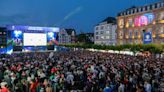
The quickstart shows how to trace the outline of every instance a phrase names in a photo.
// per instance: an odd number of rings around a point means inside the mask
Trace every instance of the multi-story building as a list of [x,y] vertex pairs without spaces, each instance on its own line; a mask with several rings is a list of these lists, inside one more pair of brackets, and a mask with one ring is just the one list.
[[12,42],[11,37],[11,32],[7,30],[8,29],[4,27],[0,27],[0,55],[2,53],[6,53],[8,49],[8,44],[9,46]]
[[97,25],[95,26],[94,33],[94,44],[103,45],[115,45],[116,43],[116,30],[117,28],[116,19],[112,17],[109,17],[107,18]]
[[117,41],[118,45],[121,44],[140,44],[144,43],[144,38],[145,40],[144,34],[148,32],[151,33],[151,43],[163,43],[164,41],[164,4],[163,0],[160,2],[159,2],[143,6],[137,7],[132,7],[123,11],[118,14],[117,19]]
[[7,44],[7,32],[6,28],[1,27],[0,30],[0,48],[5,48]]
[[75,40],[76,33],[75,29],[61,29],[58,35],[59,37],[59,43],[62,44],[75,43],[76,39]]

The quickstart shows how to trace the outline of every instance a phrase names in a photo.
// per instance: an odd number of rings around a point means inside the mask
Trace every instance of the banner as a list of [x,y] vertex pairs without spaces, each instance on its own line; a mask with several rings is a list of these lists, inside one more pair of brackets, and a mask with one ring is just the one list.
[[150,44],[152,41],[152,33],[150,32],[146,32],[144,33],[143,42],[145,44]]

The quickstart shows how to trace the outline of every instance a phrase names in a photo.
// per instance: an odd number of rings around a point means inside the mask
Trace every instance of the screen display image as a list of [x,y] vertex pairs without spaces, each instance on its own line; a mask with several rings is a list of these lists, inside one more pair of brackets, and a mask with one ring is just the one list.
[[23,43],[24,41],[24,46],[46,46],[47,44],[47,35],[44,33],[24,33],[23,35],[24,39]]
[[12,42],[13,46],[22,46],[23,42],[22,41],[22,37],[23,39],[22,34],[23,34],[22,31],[18,30],[14,30],[12,33],[12,40],[13,44]]

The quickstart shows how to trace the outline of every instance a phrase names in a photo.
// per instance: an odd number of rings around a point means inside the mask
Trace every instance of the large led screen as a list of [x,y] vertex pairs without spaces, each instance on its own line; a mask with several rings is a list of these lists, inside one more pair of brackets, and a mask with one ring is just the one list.
[[46,46],[47,44],[47,35],[44,33],[24,33],[23,35],[24,39],[23,43],[24,41],[24,46]]

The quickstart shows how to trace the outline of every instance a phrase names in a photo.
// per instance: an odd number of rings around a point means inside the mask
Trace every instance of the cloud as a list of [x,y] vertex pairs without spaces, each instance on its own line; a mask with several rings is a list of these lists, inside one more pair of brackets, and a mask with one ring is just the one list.
[[67,20],[82,10],[82,7],[77,7],[76,9],[72,11],[67,15],[64,17],[64,20]]
[[69,19],[78,13],[83,9],[80,5],[79,7],[76,8],[65,16],[62,21],[59,22],[58,25],[62,25],[61,24]]

